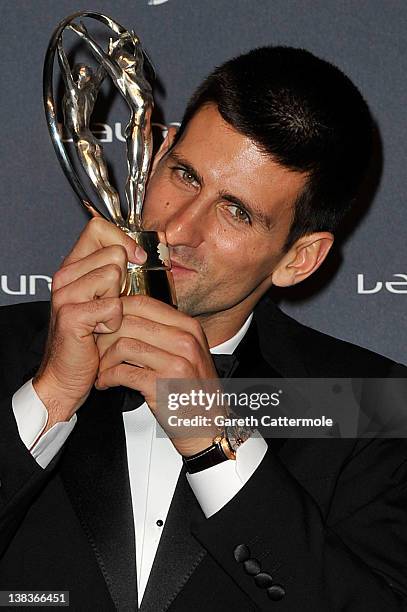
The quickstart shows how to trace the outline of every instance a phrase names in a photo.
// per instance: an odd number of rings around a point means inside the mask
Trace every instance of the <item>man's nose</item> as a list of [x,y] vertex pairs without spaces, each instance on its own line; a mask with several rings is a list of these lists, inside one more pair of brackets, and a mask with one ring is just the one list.
[[205,229],[208,225],[209,221],[209,215],[207,203],[200,196],[184,203],[176,208],[173,212],[167,219],[165,225],[165,231],[167,243],[172,246],[183,244],[193,247],[197,247],[202,242]]

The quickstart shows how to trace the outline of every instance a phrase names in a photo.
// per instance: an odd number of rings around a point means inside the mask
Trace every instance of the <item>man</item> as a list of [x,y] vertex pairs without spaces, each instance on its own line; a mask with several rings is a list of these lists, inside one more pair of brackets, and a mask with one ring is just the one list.
[[[383,377],[405,375],[403,368],[380,356],[302,326],[282,313],[267,296],[268,289],[298,284],[317,270],[330,250],[338,224],[355,197],[369,158],[371,121],[365,102],[350,81],[337,69],[302,50],[275,47],[255,50],[221,66],[205,81],[189,103],[178,135],[169,134],[154,163],[144,209],[144,227],[164,231],[169,245],[179,310],[149,298],[119,297],[128,259],[139,264],[144,258],[128,237],[102,219],[91,220],[54,279],[48,340],[44,349],[48,312],[42,304],[3,309],[4,333],[1,474],[1,589],[69,590],[73,610],[134,610],[141,601],[141,611],[230,610],[403,610],[407,603],[407,443],[396,439],[267,440],[243,431],[240,445],[204,426],[189,437],[156,438],[155,417],[166,432],[170,432],[156,399],[156,380],[161,378],[274,377]],[[211,355],[233,353],[236,359],[217,367]]]

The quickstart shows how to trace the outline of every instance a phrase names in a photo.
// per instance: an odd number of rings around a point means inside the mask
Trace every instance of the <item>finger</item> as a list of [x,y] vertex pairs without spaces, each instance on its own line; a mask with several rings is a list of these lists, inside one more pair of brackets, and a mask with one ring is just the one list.
[[176,327],[192,334],[202,345],[207,347],[207,341],[204,333],[199,321],[165,303],[146,295],[138,295],[134,296],[122,296],[123,304],[123,311],[124,315],[135,315],[159,323]]
[[202,359],[203,355],[203,350],[200,344],[192,334],[179,328],[140,317],[129,315],[125,315],[123,319],[121,328],[116,334],[98,339],[98,347],[100,355],[103,356],[110,346],[121,337],[132,338],[151,345],[166,352],[171,356],[177,355],[186,358],[192,362],[196,362]]
[[94,332],[99,333],[110,333],[115,331],[120,327],[122,318],[122,304],[119,298],[108,298],[101,300],[95,300],[88,302],[77,304],[65,304],[60,308],[56,321],[56,335],[64,339],[65,344],[64,348],[69,352],[69,347],[66,343],[72,342],[77,350],[77,343],[91,336]]
[[121,288],[121,270],[116,264],[109,264],[93,270],[92,270],[78,279],[54,292],[52,298],[52,304],[54,312],[58,312],[63,305],[84,303],[101,298],[107,298],[111,297],[118,298]]
[[79,260],[65,265],[57,271],[53,278],[52,287],[54,291],[59,289],[77,280],[91,271],[102,267],[106,265],[113,264],[119,267],[121,271],[121,285],[124,282],[127,271],[127,253],[123,246],[119,245],[113,245],[102,248]]
[[104,247],[115,245],[121,245],[126,251],[128,260],[133,263],[143,263],[145,259],[142,261],[143,250],[138,247],[133,239],[118,227],[102,218],[98,217],[94,217],[88,223],[79,238],[71,252],[66,258],[63,265],[66,265],[79,260]]
[[148,343],[133,338],[121,337],[108,348],[100,361],[99,368],[99,377],[105,369],[109,369],[123,362],[136,366],[146,368],[153,370],[161,377],[172,376],[170,377],[180,378],[193,376],[192,367],[182,356],[177,357]]
[[96,388],[101,390],[117,386],[122,386],[140,391],[145,397],[147,401],[151,389],[155,387],[156,374],[151,370],[144,368],[140,368],[130,365],[122,363],[104,371],[98,378],[95,384]]

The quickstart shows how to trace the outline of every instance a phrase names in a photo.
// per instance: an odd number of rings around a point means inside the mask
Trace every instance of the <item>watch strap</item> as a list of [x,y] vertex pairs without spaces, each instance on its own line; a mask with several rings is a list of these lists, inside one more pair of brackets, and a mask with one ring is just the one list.
[[214,440],[211,446],[189,457],[183,456],[183,462],[186,468],[189,473],[196,473],[218,464],[229,459],[235,460],[236,456],[235,452],[231,448],[227,439],[223,436],[217,436]]

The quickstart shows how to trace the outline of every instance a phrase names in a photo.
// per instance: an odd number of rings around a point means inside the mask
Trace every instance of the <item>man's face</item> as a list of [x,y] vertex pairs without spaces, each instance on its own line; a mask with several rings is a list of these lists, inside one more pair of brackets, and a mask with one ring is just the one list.
[[159,161],[149,183],[144,207],[143,220],[145,229],[164,230],[169,246],[179,310],[193,316],[204,315],[227,310],[249,312],[271,284],[271,274],[283,255],[282,249],[290,228],[294,203],[305,182],[304,175],[287,170],[262,153],[250,139],[240,134],[224,121],[214,105],[202,108],[189,123],[183,136],[174,148]]

